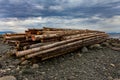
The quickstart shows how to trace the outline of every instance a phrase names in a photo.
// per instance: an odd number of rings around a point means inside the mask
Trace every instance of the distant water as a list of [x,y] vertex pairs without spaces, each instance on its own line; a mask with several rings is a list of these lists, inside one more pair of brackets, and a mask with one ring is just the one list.
[[8,31],[0,31],[0,34],[10,33],[14,33],[16,32]]
[[109,34],[110,38],[116,38],[120,39],[120,33],[116,34]]

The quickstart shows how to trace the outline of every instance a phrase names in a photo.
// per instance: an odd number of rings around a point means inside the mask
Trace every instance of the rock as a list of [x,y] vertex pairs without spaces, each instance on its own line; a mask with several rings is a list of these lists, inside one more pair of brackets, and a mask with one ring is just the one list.
[[2,65],[0,63],[0,68],[2,68]]
[[108,46],[110,44],[108,42],[104,42],[100,45],[104,46]]
[[28,78],[24,78],[23,80],[30,80]]
[[30,69],[24,69],[20,71],[19,70],[19,74],[24,74],[22,75],[29,74],[27,75],[31,74],[34,74],[34,71]]
[[3,76],[5,77],[1,77],[0,80],[18,80],[13,76]]
[[115,67],[115,65],[111,63],[110,65],[113,67]]
[[120,70],[118,70],[117,73],[118,76],[120,76]]
[[83,55],[79,53],[78,52],[77,56],[80,57]]
[[120,80],[120,79],[112,79],[115,80]]
[[41,72],[42,75],[46,74],[44,73],[46,72]]
[[20,70],[20,66],[16,66],[18,67],[15,69],[19,71]]
[[91,45],[90,48],[91,49],[101,49],[102,48],[100,44],[93,44],[95,45]]
[[13,63],[15,65],[21,64],[20,63],[21,61],[19,59],[15,59]]
[[39,68],[39,65],[37,64],[33,64],[32,68],[34,69]]
[[26,60],[22,62],[21,65],[25,65],[29,63],[29,62],[30,61]]
[[113,80],[113,77],[109,76],[108,75],[108,80]]
[[87,47],[84,47],[80,50],[84,53],[88,52],[88,51]]

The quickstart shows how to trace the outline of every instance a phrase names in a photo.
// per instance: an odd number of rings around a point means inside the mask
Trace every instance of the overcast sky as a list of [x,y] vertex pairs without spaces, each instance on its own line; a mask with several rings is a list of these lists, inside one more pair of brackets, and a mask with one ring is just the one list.
[[28,28],[41,28],[44,26],[53,27],[70,28],[87,29],[91,29],[104,31],[109,32],[120,32],[120,0],[0,0],[0,31],[4,31],[6,30],[18,32],[22,32]]

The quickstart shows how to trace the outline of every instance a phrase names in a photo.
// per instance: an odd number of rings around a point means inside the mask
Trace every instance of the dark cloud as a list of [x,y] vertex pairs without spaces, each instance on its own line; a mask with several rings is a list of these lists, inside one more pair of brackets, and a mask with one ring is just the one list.
[[5,30],[6,28],[10,30],[15,30],[17,27],[17,31],[23,31],[28,28],[40,28],[44,26],[60,27],[71,28],[75,28],[86,29],[84,28],[91,29],[97,29],[109,32],[119,32],[120,30],[120,8],[120,0],[80,0],[40,0],[0,0],[0,30]]
[[[61,16],[78,17],[90,17],[95,15],[100,14],[101,17],[111,17],[115,15],[120,15],[120,9],[116,8],[116,9],[112,7],[116,7],[120,5],[120,1],[114,0],[116,1],[112,0],[115,2],[108,1],[107,3],[106,1],[102,3],[97,3],[98,0],[96,0],[96,1],[92,3],[92,2],[90,4],[90,1],[94,1],[94,0],[87,1],[85,0],[84,2],[83,0],[79,1],[80,0],[75,0],[75,2],[74,4],[74,0],[66,1],[68,0],[50,0],[52,1],[44,0],[1,0],[0,3],[0,15],[1,15],[0,17],[14,17],[21,18],[36,17],[40,16],[44,17],[55,16]],[[53,9],[50,9],[51,5]],[[82,1],[83,1],[82,3],[81,1]]]

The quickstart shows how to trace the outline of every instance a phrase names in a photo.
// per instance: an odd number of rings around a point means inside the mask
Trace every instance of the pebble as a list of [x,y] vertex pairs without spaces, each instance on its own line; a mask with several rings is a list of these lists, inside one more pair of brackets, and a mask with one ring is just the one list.
[[3,76],[5,77],[1,77],[0,80],[18,80],[13,76]]
[[110,44],[108,42],[104,42],[100,45],[104,46],[108,46]]
[[25,65],[29,63],[28,60],[26,60],[22,62],[21,65]]
[[93,44],[95,45],[91,45],[90,48],[91,49],[96,48],[97,49],[101,49],[102,48],[100,44]]
[[113,80],[113,77],[109,76],[108,75],[108,80]]
[[0,63],[0,68],[2,68],[2,65]]
[[37,64],[33,64],[32,67],[34,69],[39,68],[39,65]]
[[80,57],[83,55],[79,53],[78,52],[77,56]]
[[112,79],[115,80],[120,80],[120,79]]
[[80,50],[84,53],[88,52],[88,51],[87,47],[84,47]]
[[120,76],[120,70],[118,70],[117,73],[118,76]]
[[115,65],[111,63],[110,65],[113,67],[115,67]]
[[16,70],[20,70],[20,66],[17,66]]

